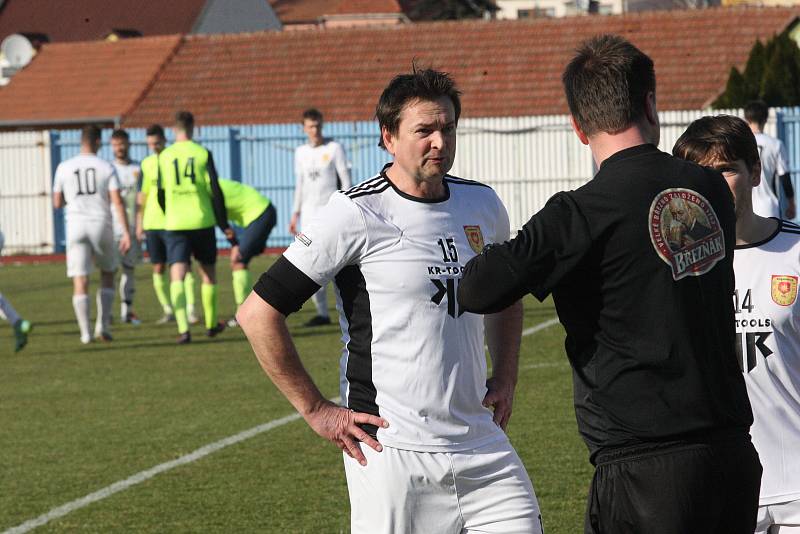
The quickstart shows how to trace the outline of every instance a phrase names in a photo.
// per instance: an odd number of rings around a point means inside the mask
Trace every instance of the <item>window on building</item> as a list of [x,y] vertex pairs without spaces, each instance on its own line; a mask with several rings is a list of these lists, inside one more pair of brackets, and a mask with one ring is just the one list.
[[533,14],[534,10],[532,9],[518,9],[517,12],[517,18],[522,19],[533,18]]

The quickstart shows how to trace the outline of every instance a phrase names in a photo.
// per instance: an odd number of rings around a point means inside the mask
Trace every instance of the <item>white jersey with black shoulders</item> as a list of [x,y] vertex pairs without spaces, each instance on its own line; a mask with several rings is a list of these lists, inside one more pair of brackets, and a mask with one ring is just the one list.
[[385,446],[418,451],[457,451],[478,447],[506,437],[493,421],[491,412],[481,404],[486,388],[483,317],[459,309],[455,295],[464,264],[482,250],[484,245],[509,239],[509,219],[503,204],[490,186],[445,175],[446,197],[438,201],[412,197],[398,190],[383,173],[347,191],[334,193],[326,206],[288,249],[285,258],[321,287],[334,280],[343,344],[341,363],[341,394],[344,405],[356,411],[380,415],[391,424],[387,429],[366,428]]
[[798,281],[800,277],[800,226],[787,221],[780,221],[777,230],[763,242],[736,247],[734,258],[736,289],[734,296],[737,333],[737,347],[754,416],[751,434],[763,466],[760,496],[760,506],[800,499],[800,303],[798,299]]

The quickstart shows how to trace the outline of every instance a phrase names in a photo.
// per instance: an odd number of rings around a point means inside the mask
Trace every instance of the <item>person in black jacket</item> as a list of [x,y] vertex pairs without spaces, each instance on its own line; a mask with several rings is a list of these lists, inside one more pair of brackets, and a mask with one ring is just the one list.
[[[736,241],[733,197],[720,173],[673,157],[658,150],[659,134],[654,67],[650,58],[619,36],[603,35],[585,42],[565,69],[563,80],[575,133],[590,148],[599,169],[594,179],[576,191],[557,193],[524,226],[513,240],[487,248],[467,264],[458,291],[458,303],[469,312],[492,314],[530,292],[541,301],[551,294],[566,334],[566,351],[573,369],[575,409],[579,428],[596,468],[589,495],[584,532],[618,534],[752,533],[755,524],[761,468],[749,436],[752,414],[735,350],[733,250]],[[708,228],[673,246],[674,225],[687,225],[688,218],[672,212],[681,204]]]

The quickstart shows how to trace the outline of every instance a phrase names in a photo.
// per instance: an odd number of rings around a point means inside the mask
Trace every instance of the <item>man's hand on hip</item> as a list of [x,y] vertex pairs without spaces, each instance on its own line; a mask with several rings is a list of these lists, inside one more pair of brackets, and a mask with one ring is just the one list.
[[380,417],[347,409],[326,400],[322,402],[312,411],[305,415],[305,419],[311,428],[321,436],[330,441],[362,465],[366,465],[367,461],[360,449],[359,440],[380,453],[383,449],[380,443],[370,436],[357,425],[362,424],[369,424],[384,428],[388,428],[388,422]]
[[508,384],[497,379],[497,376],[487,380],[487,393],[484,398],[483,405],[488,408],[493,407],[494,411],[493,421],[505,431],[511,416],[513,404],[514,388],[514,384]]

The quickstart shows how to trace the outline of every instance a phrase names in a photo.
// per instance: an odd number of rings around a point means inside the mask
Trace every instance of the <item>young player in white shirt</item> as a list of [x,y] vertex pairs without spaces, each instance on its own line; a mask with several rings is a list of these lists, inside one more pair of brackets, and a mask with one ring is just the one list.
[[[14,343],[15,353],[23,349],[27,343],[29,334],[33,326],[30,321],[23,319],[17,312],[10,302],[0,292],[0,319],[4,319],[10,323],[14,331]],[[0,252],[1,254],[5,242],[5,238],[1,230],[0,232]]]
[[[783,142],[764,133],[763,130],[768,118],[768,107],[761,101],[749,102],[744,111],[745,119],[755,136],[758,148],[761,164],[761,179],[759,184],[753,188],[752,197],[753,211],[759,216],[792,219],[796,216],[796,207],[793,188],[790,176],[788,159]],[[779,187],[783,189],[785,201],[785,211],[781,215],[780,208],[780,194]]]
[[729,116],[703,117],[692,123],[675,144],[673,155],[720,170],[734,195],[736,214],[736,251],[734,257],[736,284],[734,303],[736,318],[737,350],[754,416],[751,434],[763,467],[756,534],[800,534],[800,304],[797,299],[800,274],[800,226],[775,218],[765,218],[753,212],[752,195],[762,176],[756,139],[743,120]]
[[110,319],[114,296],[114,274],[118,266],[119,260],[113,236],[111,209],[112,204],[122,227],[122,232],[117,249],[124,254],[130,248],[130,235],[127,220],[119,191],[119,181],[112,165],[96,155],[101,143],[101,132],[97,126],[87,126],[82,129],[80,154],[59,164],[56,170],[53,188],[53,203],[56,210],[65,207],[67,262],[67,276],[73,279],[73,306],[80,330],[80,341],[85,344],[91,341],[89,326],[90,306],[88,295],[89,284],[88,277],[92,271],[92,262],[96,263],[101,271],[101,287],[98,291],[96,299],[98,309],[95,327],[95,338],[111,342]]
[[[330,198],[335,191],[350,189],[351,180],[344,150],[338,142],[322,137],[323,117],[318,110],[311,108],[303,112],[303,130],[308,139],[308,143],[296,148],[294,162],[296,181],[292,214],[289,229],[292,235],[297,235],[300,222],[304,228]],[[313,297],[318,314],[307,322],[305,326],[318,326],[330,323],[325,285]]]
[[[113,165],[117,174],[120,186],[120,193],[127,217],[128,229],[134,229],[136,224],[137,198],[142,173],[139,162],[131,160],[129,156],[130,142],[128,133],[122,129],[117,129],[112,132],[110,144],[114,155]],[[133,310],[133,302],[135,291],[135,265],[141,262],[142,255],[139,239],[132,239],[130,248],[124,255],[120,254],[121,273],[119,281],[120,311],[120,317],[123,322],[138,325],[142,322]],[[122,225],[112,211],[114,234],[115,241],[118,243],[122,235]]]
[[[454,161],[460,100],[450,76],[429,69],[395,77],[381,95],[377,108],[382,144],[394,159],[376,177],[346,191],[334,193],[328,204],[257,284],[236,315],[264,370],[315,431],[343,450],[351,509],[351,530],[355,533],[541,533],[539,509],[530,479],[504,432],[511,414],[521,333],[522,307],[520,300],[499,313],[483,317],[460,310],[455,296],[464,263],[479,253],[484,244],[508,239],[509,223],[505,209],[492,188],[446,174]],[[342,408],[326,401],[302,366],[285,325],[285,316],[299,309],[304,301],[330,280],[334,280],[344,344],[341,361]],[[493,364],[493,376],[487,380],[483,327]]]

